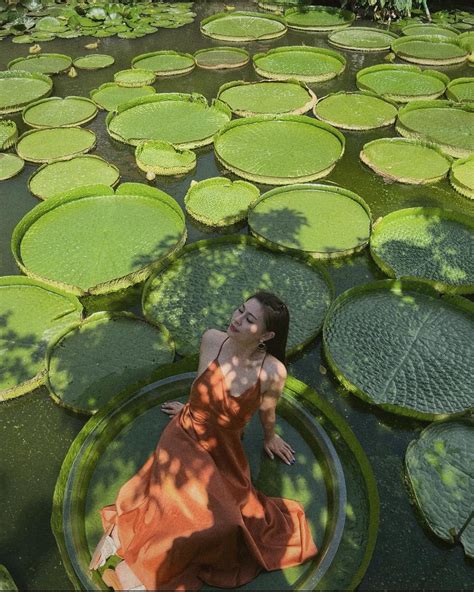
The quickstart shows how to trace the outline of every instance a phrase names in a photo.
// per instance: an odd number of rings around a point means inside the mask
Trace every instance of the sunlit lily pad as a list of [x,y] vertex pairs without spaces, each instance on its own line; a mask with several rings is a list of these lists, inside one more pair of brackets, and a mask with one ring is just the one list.
[[91,90],[90,95],[91,99],[102,109],[109,111],[113,111],[117,109],[120,104],[136,99],[155,94],[156,90],[152,86],[132,87],[126,87],[119,85],[116,83],[104,83],[97,89]]
[[460,34],[455,28],[450,26],[431,23],[413,23],[415,24],[408,25],[402,28],[403,35],[410,36],[438,36],[450,38],[455,38]]
[[93,414],[115,395],[136,383],[151,376],[159,366],[174,361],[174,346],[170,334],[164,327],[160,328],[132,314],[124,312],[113,313],[99,312],[68,328],[48,346],[47,359],[48,378],[47,385],[53,399],[61,405],[80,413]]
[[383,99],[368,92],[338,92],[340,93],[329,94],[318,101],[313,110],[315,116],[319,119],[339,128],[353,130],[365,130],[388,126],[395,122],[398,111],[397,107],[390,101]]
[[234,224],[246,218],[249,206],[259,197],[260,193],[259,189],[250,183],[239,180],[233,182],[229,179],[222,177],[214,177],[197,182],[193,180],[185,197],[185,206],[188,213],[195,219],[208,226],[215,227],[221,227]]
[[240,42],[260,40],[273,39],[281,37],[286,33],[287,27],[283,19],[275,16],[255,12],[238,11],[230,13],[225,12],[215,14],[202,20],[200,24],[201,33],[205,36],[224,41],[242,41]]
[[384,51],[390,49],[392,41],[397,37],[395,34],[385,30],[378,29],[371,27],[352,27],[332,32],[328,37],[328,42],[333,45],[345,49],[368,52]]
[[249,53],[245,49],[230,47],[216,47],[201,49],[195,52],[194,57],[197,66],[206,69],[226,69],[237,68],[246,65],[250,59]]
[[474,103],[474,77],[464,77],[462,78],[458,78],[453,80],[448,84],[446,92],[447,97],[451,100],[459,102],[469,102]]
[[19,70],[31,72],[37,72],[45,74],[57,74],[66,70],[72,65],[72,59],[68,56],[60,54],[51,54],[45,53],[43,54],[32,55],[25,57],[21,57],[9,62],[8,66],[9,70]]
[[95,146],[96,140],[95,133],[90,130],[76,127],[70,127],[66,128],[49,128],[27,131],[18,140],[16,148],[19,156],[28,161],[38,163],[43,163],[66,159],[77,154],[82,154],[90,151]]
[[140,87],[153,84],[156,78],[154,72],[144,69],[133,69],[124,70],[114,73],[114,82],[123,87]]
[[93,70],[102,69],[111,66],[115,61],[114,57],[104,54],[91,54],[76,58],[73,63],[75,67],[82,69],[89,70]]
[[355,14],[351,11],[328,6],[305,6],[301,7],[293,7],[285,10],[284,17],[289,28],[307,31],[331,31],[347,27],[355,20]]
[[52,97],[35,102],[29,105],[23,110],[22,115],[23,120],[27,125],[37,128],[60,127],[70,127],[84,124],[92,120],[97,115],[97,107],[94,102],[84,97],[68,96],[64,98],[58,97]]
[[145,140],[138,144],[135,151],[135,158],[138,167],[147,173],[147,178],[150,178],[150,173],[153,175],[180,175],[189,172],[195,168],[196,164],[196,154],[190,150],[186,149],[178,149],[168,142],[153,140]]
[[46,75],[34,72],[14,71],[0,71],[0,114],[13,113],[20,111],[28,104],[47,96],[51,93],[53,85],[52,79]]
[[393,212],[378,220],[374,227],[370,243],[371,254],[378,266],[390,277],[414,277],[425,280],[439,290],[460,293],[470,293],[474,291],[474,261],[471,253],[474,242],[474,223],[472,218],[462,214],[436,208],[417,208],[404,209]]
[[474,31],[469,31],[459,35],[458,40],[461,46],[466,49],[469,53],[468,58],[469,62],[474,62]]
[[392,44],[392,49],[397,56],[404,60],[418,64],[429,65],[447,65],[463,63],[467,60],[468,55],[468,51],[462,47],[459,41],[454,38],[435,36],[407,36],[395,40]]
[[167,50],[163,50],[140,55],[132,59],[132,68],[152,71],[158,76],[167,76],[183,74],[190,72],[195,68],[195,62],[194,57],[190,54]]
[[15,143],[18,136],[18,132],[16,123],[14,121],[6,119],[0,119],[0,150],[5,150],[11,147]]
[[426,420],[432,420],[466,412],[474,406],[474,351],[472,347],[472,336],[474,329],[474,303],[460,296],[447,295],[443,296],[425,283],[405,280],[383,280],[352,288],[340,295],[333,303],[325,318],[323,334],[325,356],[333,372],[346,388],[368,402],[389,411]]
[[23,159],[14,154],[6,153],[0,153],[0,181],[6,180],[13,177],[19,173],[23,170],[25,164]]
[[455,161],[452,166],[450,174],[450,181],[455,190],[467,197],[474,199],[474,155]]

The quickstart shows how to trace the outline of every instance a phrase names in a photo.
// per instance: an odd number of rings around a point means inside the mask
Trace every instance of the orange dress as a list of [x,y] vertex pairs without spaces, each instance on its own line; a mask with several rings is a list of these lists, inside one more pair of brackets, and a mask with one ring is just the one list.
[[228,392],[218,360],[219,354],[192,384],[188,402],[164,429],[155,450],[140,470],[120,488],[115,504],[102,508],[101,516],[104,529],[116,524],[120,545],[117,552],[148,590],[198,590],[204,583],[222,588],[236,588],[254,579],[261,570],[273,570],[298,565],[318,553],[301,504],[293,500],[266,496],[253,487],[248,464],[241,441],[242,430],[260,405],[260,373],[256,384],[236,398]]

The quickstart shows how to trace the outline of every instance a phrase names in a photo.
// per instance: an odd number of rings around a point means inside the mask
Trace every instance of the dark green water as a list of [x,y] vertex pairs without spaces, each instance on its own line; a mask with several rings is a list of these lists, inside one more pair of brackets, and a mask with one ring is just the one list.
[[[435,589],[472,589],[472,564],[465,561],[461,546],[451,547],[429,534],[418,520],[404,481],[403,458],[408,444],[427,423],[403,419],[366,404],[343,390],[330,375],[321,373],[321,342],[319,338],[289,365],[289,372],[319,391],[346,419],[360,441],[370,460],[377,480],[381,502],[381,521],[377,544],[372,561],[360,586],[361,590],[430,588]],[[0,490],[2,502],[0,512],[0,561],[9,568],[20,589],[72,589],[64,571],[49,524],[53,489],[64,455],[85,420],[56,406],[50,399],[45,388],[41,388],[30,394],[2,404],[0,408]],[[395,129],[372,132],[346,132],[346,153],[327,179],[360,194],[370,206],[374,219],[397,209],[415,206],[440,207],[474,215],[474,203],[456,193],[446,180],[428,188],[385,182],[362,165],[357,155],[363,144],[378,137],[396,136]],[[223,9],[224,3],[208,2],[197,6],[198,17],[194,24],[175,30],[160,29],[158,33],[137,40],[101,39],[99,53],[111,53],[116,61],[112,67],[97,71],[79,71],[75,79],[62,75],[54,77],[54,96],[87,95],[90,90],[113,79],[113,72],[129,67],[135,55],[159,49],[172,49],[191,52],[201,48],[224,44],[201,37],[198,20]],[[18,274],[10,249],[12,230],[25,213],[39,202],[28,191],[27,180],[37,167],[27,164],[23,172],[12,180],[0,183],[0,275]],[[196,69],[186,76],[158,80],[155,84],[157,91],[199,92],[211,100],[223,83],[236,79],[257,80],[252,65],[236,70],[217,72]],[[135,164],[132,147],[114,142],[105,131],[105,113],[101,114],[87,126],[97,134],[96,153],[120,168],[123,181],[145,181]],[[365,251],[342,262],[326,265],[339,294],[351,287],[384,277]],[[363,67],[383,62],[384,53],[369,55],[353,52],[343,52],[347,59],[347,68],[341,76],[329,82],[310,85],[318,96],[341,90],[355,90],[355,72]],[[155,185],[172,195],[181,204],[191,181],[221,175],[211,149],[200,151],[196,172],[178,180],[158,180]],[[244,45],[253,53],[282,45],[302,44],[329,47],[323,34],[289,32],[280,40]],[[64,53],[74,57],[88,53],[84,46],[91,38],[41,42],[44,52]],[[0,44],[0,69],[5,69],[10,60],[27,54],[28,47],[3,40]],[[472,75],[472,66],[440,67],[450,78]],[[188,219],[188,243],[217,234],[206,234]],[[14,115],[21,132],[26,130],[20,115]],[[233,3],[239,8],[248,8],[249,4]]]

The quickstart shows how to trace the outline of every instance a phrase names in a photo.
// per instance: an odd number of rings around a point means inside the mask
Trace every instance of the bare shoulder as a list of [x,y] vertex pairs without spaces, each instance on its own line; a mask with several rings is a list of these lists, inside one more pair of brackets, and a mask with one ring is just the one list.
[[206,330],[202,335],[201,342],[201,346],[207,346],[211,347],[216,344],[222,342],[226,336],[225,332],[215,329],[211,328]]
[[264,391],[281,392],[284,386],[287,376],[287,370],[285,365],[279,360],[271,354],[267,354],[263,367],[264,373],[263,377],[264,379]]

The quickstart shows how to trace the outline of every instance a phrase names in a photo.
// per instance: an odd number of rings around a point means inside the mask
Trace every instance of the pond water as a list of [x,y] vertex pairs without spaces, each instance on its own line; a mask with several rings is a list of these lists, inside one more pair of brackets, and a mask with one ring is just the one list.
[[[360,586],[361,590],[424,588],[447,589],[468,589],[472,580],[472,565],[465,560],[461,545],[451,547],[429,534],[418,519],[409,497],[404,474],[404,456],[407,445],[427,424],[421,421],[408,420],[380,410],[347,393],[324,368],[320,336],[289,364],[289,372],[321,393],[348,422],[370,459],[378,485],[381,504],[381,521],[374,555]],[[27,395],[2,404],[0,410],[1,482],[0,537],[1,561],[8,567],[20,589],[71,589],[49,525],[53,490],[62,461],[73,439],[86,420],[55,405],[43,387]],[[387,183],[360,162],[358,155],[363,144],[379,137],[396,136],[395,128],[366,132],[345,132],[346,150],[342,159],[326,179],[358,193],[369,205],[374,219],[398,209],[415,206],[439,207],[474,215],[474,201],[462,197],[444,180],[433,186],[419,186]],[[78,70],[78,77],[54,76],[54,96],[88,96],[90,91],[105,82],[112,81],[114,72],[128,68],[133,56],[160,49],[171,49],[192,53],[198,49],[226,44],[205,38],[199,33],[199,20],[224,9],[222,1],[196,4],[197,17],[194,23],[179,29],[160,29],[157,33],[135,40],[101,39],[98,51],[115,56],[115,65],[103,70],[93,71]],[[27,163],[21,175],[0,184],[0,275],[19,274],[10,249],[12,230],[21,218],[39,202],[28,191],[27,180],[37,167]],[[216,96],[220,85],[233,80],[258,80],[251,63],[237,70],[209,71],[197,68],[188,75],[158,80],[154,85],[158,92],[198,92],[210,99]],[[97,133],[97,149],[93,152],[119,167],[122,181],[146,182],[136,166],[132,147],[114,142],[105,131],[105,112],[101,112],[87,127]],[[339,294],[351,287],[384,277],[365,251],[339,262],[325,264]],[[356,90],[355,72],[364,67],[384,62],[384,53],[366,54],[341,50],[347,60],[346,72],[331,81],[309,85],[318,97],[341,90]],[[195,173],[176,179],[157,178],[155,185],[173,196],[182,205],[191,179],[199,180],[222,175],[210,147],[199,151]],[[243,45],[253,54],[273,47],[301,44],[329,48],[325,34],[305,33],[288,30],[285,36],[277,40]],[[84,46],[91,38],[40,42],[44,52],[64,53],[74,58],[87,53]],[[8,61],[27,54],[28,47],[3,40],[0,52],[0,70],[6,69]],[[188,243],[219,234],[204,232],[187,217]],[[472,75],[472,66],[438,67],[452,79]],[[19,115],[13,115],[21,133],[27,130]],[[252,9],[248,3],[233,3],[238,9]],[[139,314],[139,304],[131,302],[129,309]],[[260,186],[262,193],[270,187]],[[248,233],[247,226],[239,232]]]

